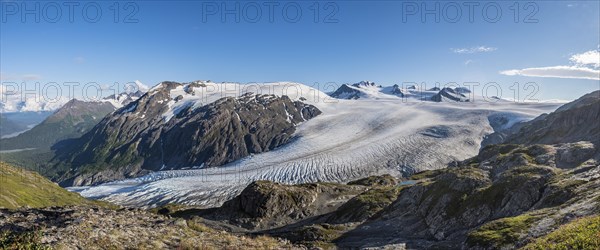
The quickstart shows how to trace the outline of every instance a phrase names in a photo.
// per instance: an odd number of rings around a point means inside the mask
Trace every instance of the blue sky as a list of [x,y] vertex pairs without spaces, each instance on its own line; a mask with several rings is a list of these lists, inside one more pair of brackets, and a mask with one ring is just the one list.
[[[21,20],[22,2],[2,1],[0,39],[0,70],[3,82],[39,82],[43,85],[49,82],[96,82],[101,84],[122,83],[139,80],[149,86],[164,80],[187,81],[202,79],[243,82],[293,81],[308,84],[334,82],[339,84],[370,80],[383,85],[407,82],[425,83],[430,86],[452,82],[478,82],[482,85],[496,81],[503,89],[502,97],[511,97],[510,85],[518,81],[522,89],[526,82],[535,82],[539,87],[536,99],[574,99],[586,93],[600,88],[597,72],[600,59],[594,59],[600,44],[600,6],[598,1],[567,1],[537,2],[525,9],[526,2],[519,2],[518,23],[514,19],[514,1],[498,2],[502,14],[495,23],[482,18],[484,2],[474,8],[473,22],[469,22],[468,8],[460,2],[462,15],[456,23],[449,22],[455,15],[453,6],[447,6],[448,2],[418,2],[416,15],[408,15],[409,4],[389,1],[344,1],[330,5],[319,1],[319,14],[315,23],[314,1],[300,1],[288,6],[288,19],[293,19],[295,7],[300,6],[302,13],[297,22],[286,21],[283,11],[284,1],[274,8],[274,21],[270,22],[266,2],[258,2],[262,14],[256,23],[248,22],[255,17],[254,6],[247,6],[247,2],[226,2],[226,7],[231,9],[240,4],[240,22],[235,22],[234,15],[226,15],[225,23],[221,20],[222,2],[194,1],[162,1],[136,2],[135,23],[126,23],[122,20],[135,8],[125,8],[125,2],[120,2],[118,22],[114,22],[115,14],[110,8],[114,2],[97,2],[103,12],[96,23],[85,21],[82,13],[83,3],[74,7],[74,21],[70,23],[66,6],[60,6],[62,15],[55,24],[47,21],[55,16],[53,6],[44,6],[49,2],[25,2],[28,8],[35,8],[35,3],[40,3],[40,22],[36,24],[34,15],[26,15],[26,21]],[[440,22],[435,22],[433,15],[427,15],[425,22],[421,20],[422,7],[433,8],[440,3]],[[573,56],[591,51],[592,61],[585,64],[573,60]],[[581,67],[589,69],[590,79],[577,79]],[[488,8],[488,20],[495,16],[494,5]],[[536,23],[523,22],[531,12]],[[570,68],[554,73],[558,66]],[[88,12],[93,20],[94,9],[90,7]],[[334,23],[323,21],[334,11],[330,19]],[[213,16],[208,11],[218,8]]]

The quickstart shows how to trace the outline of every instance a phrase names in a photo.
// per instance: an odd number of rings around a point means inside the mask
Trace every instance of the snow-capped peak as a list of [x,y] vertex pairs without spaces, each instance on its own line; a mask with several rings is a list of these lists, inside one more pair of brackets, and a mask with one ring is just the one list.
[[116,95],[111,95],[102,99],[103,102],[108,102],[112,104],[115,108],[116,109],[120,108],[136,100],[141,97],[144,93],[144,92],[138,90],[135,92],[124,92],[120,94]]
[[137,91],[138,90],[142,92],[147,92],[149,89],[149,87],[138,80],[135,80],[135,83],[137,87]]

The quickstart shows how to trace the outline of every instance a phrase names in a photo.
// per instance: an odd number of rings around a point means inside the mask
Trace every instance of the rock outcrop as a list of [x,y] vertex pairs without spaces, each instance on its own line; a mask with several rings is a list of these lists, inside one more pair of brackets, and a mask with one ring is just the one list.
[[293,185],[286,185],[265,181],[258,181],[252,183],[242,191],[240,195],[233,199],[224,203],[220,208],[210,209],[202,213],[204,217],[216,220],[223,220],[234,225],[252,230],[263,229],[270,229],[291,224],[309,218],[325,214],[333,211],[352,197],[357,195],[367,189],[363,186],[326,183],[320,183]]

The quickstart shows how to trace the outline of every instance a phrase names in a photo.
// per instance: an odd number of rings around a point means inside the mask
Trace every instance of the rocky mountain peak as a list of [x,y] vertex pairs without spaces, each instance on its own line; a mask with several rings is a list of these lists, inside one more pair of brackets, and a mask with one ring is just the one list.
[[391,93],[399,96],[402,97],[404,96],[404,94],[400,88],[398,84],[394,84],[392,87]]
[[464,102],[469,102],[469,100],[466,96],[452,88],[444,87],[446,88],[441,89],[437,94],[431,97],[431,100],[437,102],[447,101]]
[[370,81],[360,81],[360,82],[352,84],[352,86],[359,87],[363,86],[364,87],[376,86],[375,85],[375,83]]
[[342,99],[359,99],[362,93],[358,90],[346,84],[341,85],[336,91],[330,94],[331,97]]

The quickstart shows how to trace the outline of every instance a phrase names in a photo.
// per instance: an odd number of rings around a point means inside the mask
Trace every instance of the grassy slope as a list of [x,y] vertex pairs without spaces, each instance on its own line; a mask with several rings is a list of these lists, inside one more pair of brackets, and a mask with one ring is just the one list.
[[11,166],[0,161],[0,207],[9,208],[17,208],[22,206],[41,207],[71,205],[101,204],[97,202],[88,200],[75,193],[70,192],[60,187],[56,184],[48,180],[36,173]]
[[591,217],[586,217],[575,220],[567,224],[563,225],[553,232],[525,246],[524,249],[600,249],[600,216],[589,216]]

